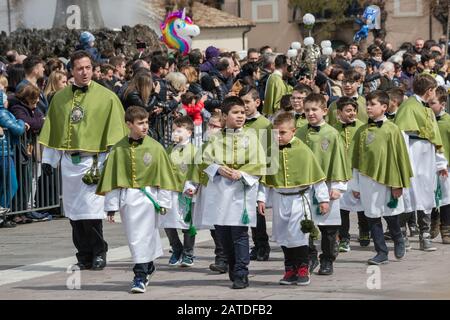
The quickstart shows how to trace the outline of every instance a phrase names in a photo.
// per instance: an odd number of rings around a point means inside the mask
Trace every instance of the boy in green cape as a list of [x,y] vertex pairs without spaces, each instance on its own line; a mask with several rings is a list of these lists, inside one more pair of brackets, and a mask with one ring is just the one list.
[[291,96],[291,104],[294,110],[295,114],[296,124],[296,128],[299,128],[303,126],[308,124],[304,110],[304,100],[308,95],[312,93],[312,89],[308,86],[304,84],[299,84],[294,87]]
[[[172,140],[175,144],[169,147],[167,151],[172,162],[172,170],[176,179],[177,191],[171,191],[172,201],[172,206],[166,215],[160,217],[160,227],[164,228],[170,244],[172,248],[172,254],[168,261],[169,266],[191,267],[194,263],[194,248],[196,231],[192,219],[192,197],[188,196],[183,193],[188,171],[194,164],[194,160],[196,149],[194,145],[190,142],[192,134],[194,130],[194,124],[192,120],[189,116],[184,116],[174,120],[172,128]],[[180,240],[177,229],[181,229],[183,234],[183,244]]]
[[204,171],[208,176],[208,185],[204,188],[205,196],[204,209],[202,213],[205,224],[215,226],[216,234],[223,247],[228,260],[230,281],[233,281],[232,289],[242,289],[248,287],[249,242],[248,233],[248,226],[256,227],[256,210],[257,194],[260,176],[265,175],[266,155],[254,130],[248,129],[243,129],[245,122],[245,105],[241,98],[235,97],[228,97],[223,102],[222,111],[224,115],[225,127],[221,134],[216,135],[211,138],[203,153],[203,160],[207,167]]
[[281,246],[284,256],[285,273],[283,278],[278,282],[282,285],[308,285],[310,281],[308,254],[309,233],[313,230],[304,228],[305,223],[311,223],[311,204],[313,191],[320,205],[320,211],[326,213],[329,209],[329,198],[328,189],[325,182],[326,177],[311,150],[301,141],[295,137],[295,116],[291,113],[280,113],[274,120],[274,128],[278,136],[279,150],[273,151],[278,158],[279,167],[276,173],[262,178],[262,184],[271,191],[260,193],[267,194],[270,200],[261,195],[258,199],[260,212],[264,213],[266,202],[272,202],[273,224],[272,228],[273,240]]
[[[324,118],[327,113],[326,100],[321,94],[311,93],[304,101],[305,111],[309,124],[298,129],[295,135],[306,144],[311,149],[325,174],[330,197],[330,209],[328,213],[317,212],[313,215],[313,219],[318,225],[321,232],[321,243],[322,253],[320,256],[320,275],[329,275],[333,274],[333,262],[337,257],[336,239],[339,228],[341,224],[339,200],[342,192],[346,191],[347,186],[347,182],[351,177],[343,143],[337,130],[325,122]],[[317,252],[311,240],[311,268],[311,273],[317,265]]]
[[[358,94],[358,89],[361,84],[362,79],[362,75],[358,72],[354,70],[349,70],[344,73],[344,79],[342,83],[344,96],[354,99],[358,105],[358,112],[357,118],[364,123],[368,121],[367,113],[365,107],[366,101],[364,97]],[[332,102],[329,107],[328,114],[327,113],[328,118],[327,120],[330,125],[333,126],[338,122],[337,113],[337,107],[336,102]]]
[[388,225],[391,236],[394,242],[394,254],[397,259],[403,258],[405,254],[405,243],[400,228],[399,214],[403,212],[404,206],[402,195],[403,189],[410,187],[410,179],[413,175],[406,146],[403,139],[402,134],[398,127],[386,118],[385,113],[389,103],[389,96],[384,91],[375,91],[367,95],[367,113],[369,117],[368,124],[361,126],[355,134],[352,155],[353,178],[348,185],[355,197],[360,199],[369,224],[377,255],[368,260],[368,264],[375,265],[388,263],[388,249],[385,242],[381,217],[385,219]]
[[[431,214],[431,238],[435,239],[441,232],[442,244],[450,244],[450,178],[441,176],[438,176],[438,187],[436,191],[436,208],[434,208]],[[445,110],[447,105],[448,95],[447,89],[441,86],[436,89],[436,97],[430,103],[430,108],[434,111],[444,147],[444,154],[447,160],[450,161],[450,115]],[[450,168],[450,167],[447,168],[447,172]]]
[[133,270],[135,275],[131,287],[131,293],[144,293],[149,280],[155,270],[153,261],[163,254],[158,225],[158,214],[165,214],[172,204],[170,191],[177,190],[175,179],[172,172],[171,162],[164,149],[158,142],[147,136],[148,130],[148,112],[141,107],[132,106],[127,109],[125,115],[125,120],[130,130],[130,134],[114,145],[105,164],[97,190],[97,195],[105,195],[105,204],[104,209],[108,214],[109,221],[114,222],[114,212],[119,211],[123,223],[132,257],[135,264]]
[[[370,242],[369,226],[359,199],[355,198],[350,190],[347,190],[340,199],[340,207],[341,225],[339,231],[339,252],[350,252],[350,236],[349,232],[350,224],[350,220],[349,216],[350,212],[357,212],[359,232],[359,241],[361,246],[368,246]],[[353,143],[354,136],[358,128],[364,124],[360,120],[356,118],[358,110],[358,105],[356,101],[348,97],[342,97],[337,100],[337,111],[338,121],[334,127],[339,133],[344,144],[349,172],[351,172],[351,146]]]
[[[413,84],[414,95],[409,98],[401,104],[395,118],[394,122],[403,131],[414,175],[411,181],[411,187],[404,192],[405,212],[408,213],[417,211],[417,217],[419,228],[419,237],[420,249],[427,252],[436,250],[437,248],[433,247],[430,235],[431,212],[435,205],[435,192],[437,184],[437,178],[436,173],[443,177],[448,176],[447,167],[448,163],[443,153],[443,147],[441,137],[434,113],[429,107],[428,103],[435,97],[435,93],[437,86],[436,80],[431,76],[427,74],[422,74],[415,77]],[[406,227],[407,215],[402,215],[401,220],[401,226],[405,237],[406,235]]]
[[[244,101],[245,105],[246,120],[245,121],[244,128],[250,128],[256,130],[259,139],[262,145],[268,147],[270,142],[272,125],[271,122],[257,111],[260,104],[260,101],[258,92],[253,86],[244,86],[239,93],[239,97]],[[266,221],[265,216],[258,212],[257,213],[257,218],[256,227],[251,229],[254,246],[251,250],[250,255],[250,260],[265,261],[269,259],[270,250],[269,239],[266,229]]]

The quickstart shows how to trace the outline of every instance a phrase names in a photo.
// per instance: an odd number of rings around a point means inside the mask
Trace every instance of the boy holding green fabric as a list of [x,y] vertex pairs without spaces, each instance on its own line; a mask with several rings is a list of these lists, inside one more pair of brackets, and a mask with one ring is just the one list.
[[266,155],[254,130],[244,129],[245,119],[245,105],[241,98],[235,97],[228,97],[223,101],[222,110],[224,117],[225,127],[220,134],[211,137],[203,153],[203,161],[207,167],[204,171],[208,177],[208,183],[203,190],[205,194],[204,209],[202,213],[204,225],[215,225],[216,234],[223,248],[228,261],[230,279],[233,283],[232,289],[242,289],[248,287],[249,242],[248,231],[248,226],[256,227],[256,212],[257,194],[260,176],[265,175],[266,161]]
[[[311,93],[304,101],[305,112],[309,124],[298,129],[295,135],[306,144],[312,151],[326,176],[326,180],[330,198],[330,209],[328,213],[318,212],[313,213],[313,219],[318,225],[321,232],[321,250],[319,275],[329,275],[333,274],[333,263],[337,256],[337,248],[336,239],[339,228],[341,224],[339,200],[342,192],[346,191],[347,187],[347,182],[351,177],[351,173],[347,164],[344,145],[337,130],[325,122],[324,118],[328,111],[325,98],[320,94]],[[310,251],[311,273],[317,264],[317,251],[311,242]]]
[[400,130],[397,126],[387,119],[385,113],[389,104],[389,97],[384,91],[375,91],[367,95],[367,113],[369,117],[368,123],[360,127],[355,135],[352,153],[353,178],[348,185],[355,197],[360,199],[369,224],[376,252],[376,256],[368,260],[369,265],[378,265],[388,263],[388,249],[385,242],[381,217],[386,220],[394,243],[394,254],[397,259],[403,258],[405,254],[405,243],[400,227],[399,214],[404,211],[404,204],[402,196],[403,188],[408,188],[413,174],[411,167],[407,149]]
[[[160,227],[164,228],[172,248],[172,254],[169,260],[169,266],[174,266],[191,267],[194,263],[194,248],[196,231],[192,223],[192,198],[183,193],[187,174],[190,167],[194,164],[194,160],[196,149],[190,141],[194,128],[194,124],[192,120],[189,116],[184,116],[174,120],[172,131],[172,140],[175,144],[170,147],[167,151],[172,162],[172,170],[176,179],[177,191],[172,191],[172,206],[166,215],[160,217]],[[183,244],[180,240],[177,229],[181,229],[183,234]]]
[[105,164],[97,190],[97,195],[105,195],[105,204],[104,209],[108,214],[108,220],[113,221],[115,211],[120,211],[122,222],[124,226],[130,250],[135,264],[133,270],[135,275],[132,284],[131,293],[144,293],[149,280],[155,270],[153,261],[163,254],[158,225],[158,214],[164,214],[171,206],[171,191],[177,191],[176,181],[171,168],[172,164],[162,145],[153,139],[147,136],[148,128],[148,112],[141,107],[132,106],[127,109],[125,115],[126,123],[131,133],[114,145]]

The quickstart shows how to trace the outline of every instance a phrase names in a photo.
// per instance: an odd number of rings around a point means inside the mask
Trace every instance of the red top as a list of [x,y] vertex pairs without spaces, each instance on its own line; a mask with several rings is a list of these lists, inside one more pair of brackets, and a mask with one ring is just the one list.
[[201,125],[203,121],[201,114],[201,112],[204,107],[204,103],[200,101],[194,106],[183,105],[183,107],[186,111],[188,116],[190,116],[192,119],[195,125]]

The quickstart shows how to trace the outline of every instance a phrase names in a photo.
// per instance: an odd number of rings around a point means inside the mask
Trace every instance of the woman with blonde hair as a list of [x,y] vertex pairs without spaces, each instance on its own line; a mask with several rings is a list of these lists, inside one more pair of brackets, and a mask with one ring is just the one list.
[[66,87],[67,85],[67,76],[66,72],[59,70],[54,70],[50,75],[48,79],[47,85],[44,91],[44,93],[47,99],[49,104],[50,104],[51,100],[56,92]]

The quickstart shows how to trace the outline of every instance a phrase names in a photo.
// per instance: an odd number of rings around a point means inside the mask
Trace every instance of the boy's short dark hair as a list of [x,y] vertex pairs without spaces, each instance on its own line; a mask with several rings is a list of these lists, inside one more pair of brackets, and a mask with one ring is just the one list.
[[288,59],[286,55],[278,55],[275,59],[275,68],[279,69],[287,66],[288,64]]
[[75,64],[75,61],[79,60],[83,58],[88,58],[91,60],[91,64],[93,63],[92,61],[92,57],[90,53],[84,50],[78,50],[71,55],[70,59],[70,63],[72,70]]
[[308,95],[312,93],[312,88],[309,86],[305,84],[298,84],[293,88],[293,92],[294,91]]
[[351,69],[344,72],[344,79],[346,80],[350,80],[355,82],[357,81],[361,81],[362,77],[361,73],[358,72],[353,69]]
[[168,58],[166,56],[162,55],[156,55],[152,57],[151,64],[151,70],[153,73],[157,73],[158,72],[160,68],[165,68],[168,62]]
[[436,89],[436,98],[440,104],[447,104],[448,98],[448,92],[446,88],[442,86],[438,86]]
[[413,91],[416,95],[422,96],[430,89],[438,88],[437,87],[437,83],[433,76],[432,76],[428,74],[420,74],[416,76],[415,77],[413,81]]
[[286,111],[292,111],[293,109],[291,102],[291,100],[290,100],[292,95],[290,94],[285,94],[287,95],[283,95],[280,101],[280,109]]
[[290,123],[292,128],[295,128],[295,117],[293,113],[291,112],[283,112],[281,113],[280,113],[274,118],[273,123],[274,126],[278,126],[285,123]]
[[110,64],[116,68],[117,67],[121,66],[122,63],[126,63],[126,59],[120,56],[114,56],[109,59],[109,64]]
[[350,97],[343,97],[345,96],[341,97],[336,101],[337,109],[341,111],[346,107],[344,106],[351,105],[356,111],[357,113],[358,109],[358,104],[355,100]]
[[435,56],[430,52],[423,52],[421,56],[421,60],[422,64],[426,62],[429,62],[431,60],[435,60]]
[[382,105],[386,105],[388,108],[389,104],[389,97],[387,93],[381,90],[376,90],[367,94],[366,99],[368,101],[377,100]]
[[245,85],[239,92],[239,94],[238,94],[240,98],[244,96],[249,94],[252,98],[254,100],[260,99],[258,91],[252,86],[250,85]]
[[127,122],[134,123],[135,120],[141,120],[145,119],[149,117],[149,113],[142,107],[138,106],[131,106],[127,108],[125,114],[125,121]]
[[181,95],[181,103],[184,105],[189,105],[193,102],[192,101],[196,99],[196,95],[194,93],[190,92],[187,92]]
[[303,102],[305,107],[306,107],[306,104],[311,103],[317,104],[323,109],[327,109],[327,105],[326,100],[322,94],[314,93],[312,93],[306,97]]
[[392,88],[387,91],[390,101],[391,101],[395,102],[398,107],[404,100],[405,91],[400,88]]
[[228,114],[232,107],[237,106],[245,107],[245,104],[241,98],[233,96],[231,96],[225,98],[222,103],[222,107],[221,109],[224,114]]
[[177,118],[173,121],[173,125],[177,126],[178,127],[183,127],[187,130],[193,132],[194,128],[194,124],[192,119],[188,116],[183,116],[178,118]]
[[115,67],[113,65],[109,64],[102,64],[100,67],[101,72],[103,75],[107,74],[109,70],[115,71]]
[[411,56],[404,56],[404,58],[402,62],[402,70],[406,72],[408,68],[417,67],[418,64],[416,60]]
[[27,57],[23,62],[23,65],[25,73],[25,74],[29,75],[32,72],[34,67],[40,63],[44,65],[44,64],[43,60],[39,57],[35,56],[29,56],[31,57]]

